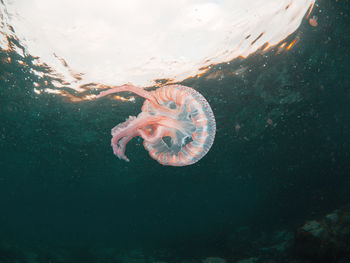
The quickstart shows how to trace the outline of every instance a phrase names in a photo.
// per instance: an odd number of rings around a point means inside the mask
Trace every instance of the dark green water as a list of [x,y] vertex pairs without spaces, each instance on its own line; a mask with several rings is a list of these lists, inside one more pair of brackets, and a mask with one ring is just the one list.
[[[186,247],[184,254],[205,255],[211,251],[222,252],[225,240],[240,227],[247,227],[254,232],[267,232],[279,229],[294,229],[308,220],[350,203],[350,36],[349,1],[322,1],[314,12],[319,18],[319,26],[314,28],[305,21],[293,36],[299,39],[290,51],[277,54],[277,50],[251,56],[244,60],[235,60],[229,65],[219,65],[211,72],[222,72],[214,79],[190,79],[181,84],[193,87],[206,97],[214,112],[217,123],[217,136],[210,152],[199,162],[191,166],[178,168],[162,166],[148,156],[140,140],[135,139],[128,144],[127,153],[131,161],[127,163],[115,158],[110,147],[110,129],[128,117],[139,113],[143,100],[137,97],[136,103],[118,103],[107,98],[95,101],[73,103],[57,95],[38,95],[33,92],[33,82],[38,81],[27,66],[17,63],[18,54],[2,50],[0,58],[0,243],[24,247],[32,246],[65,247],[167,248]],[[241,65],[249,68],[239,76],[230,74]],[[237,137],[235,130],[236,122],[241,126]],[[31,57],[27,57],[25,62],[31,65]],[[268,118],[274,121],[272,125],[267,123]],[[10,64],[6,58],[13,57]]]

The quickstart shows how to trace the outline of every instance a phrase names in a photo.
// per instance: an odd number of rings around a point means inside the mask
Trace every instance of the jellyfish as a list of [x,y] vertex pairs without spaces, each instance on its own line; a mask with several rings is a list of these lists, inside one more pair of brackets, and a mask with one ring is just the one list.
[[314,27],[316,27],[318,24],[318,20],[317,16],[313,16],[313,17],[309,19],[309,24]]
[[153,91],[147,91],[142,88],[134,86],[130,84],[126,84],[121,86],[116,86],[102,92],[96,97],[99,98],[114,93],[126,91],[132,92],[146,99],[138,116],[130,116],[126,121],[115,126],[111,131],[112,136],[111,143],[114,153],[118,158],[129,162],[128,158],[125,154],[126,144],[133,138],[137,136],[142,136],[144,148],[148,151],[150,156],[161,164],[171,166],[184,166],[194,164],[206,155],[213,143],[216,131],[216,124],[213,112],[209,104],[206,100],[200,93],[189,87],[181,85],[172,85],[164,86]]

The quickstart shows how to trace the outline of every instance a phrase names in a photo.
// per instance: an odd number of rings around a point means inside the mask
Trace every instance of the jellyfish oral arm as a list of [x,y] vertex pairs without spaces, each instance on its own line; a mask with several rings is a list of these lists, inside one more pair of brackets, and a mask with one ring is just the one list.
[[152,144],[157,142],[161,140],[164,136],[168,136],[175,140],[175,135],[174,130],[181,130],[181,123],[173,118],[166,116],[154,116],[143,113],[140,113],[137,118],[135,117],[131,117],[123,123],[116,126],[112,131],[112,136],[111,145],[113,149],[114,154],[119,158],[129,162],[129,160],[125,154],[126,144],[133,138],[137,136],[141,136],[145,141]]
[[135,86],[131,84],[123,84],[125,85],[117,86],[110,86],[100,85],[99,88],[108,88],[110,89],[100,92],[96,97],[97,99],[114,93],[124,92],[126,91],[134,93],[144,98],[151,103],[154,108],[158,109],[164,113],[171,114],[178,114],[177,110],[173,110],[163,106],[163,105],[159,104],[158,100],[157,99],[152,93],[147,91],[140,87]]
[[122,159],[128,162],[130,161],[125,154],[126,144],[133,138],[138,135],[132,134],[131,135],[120,138],[119,139],[115,137],[112,138],[111,145],[113,149],[114,154],[120,159]]
[[165,135],[165,128],[161,126],[154,126],[156,127],[152,127],[153,133],[152,133],[148,131],[143,130],[145,129],[140,129],[138,130],[141,137],[146,141],[153,144],[159,142]]
[[[131,117],[123,123],[118,125],[112,129],[112,139],[111,144],[114,154],[119,158],[129,162],[129,160],[125,154],[126,145],[133,137],[140,136],[147,142],[153,144],[158,142],[165,136],[170,136],[173,140],[177,140],[173,129],[181,129],[182,126],[180,122],[168,116],[152,116],[148,114],[142,113],[137,117]],[[101,92],[96,98],[100,98],[111,94],[126,91],[134,93],[144,98],[152,104],[152,106],[160,110],[165,113],[172,113],[175,111],[159,104],[157,100],[152,93],[146,91],[142,88],[134,86],[130,84],[126,84],[121,86],[114,86],[107,90]],[[100,87],[104,88],[105,86],[101,85]]]
[[142,88],[129,84],[123,84],[125,85],[118,86],[114,86],[110,87],[110,86],[101,85],[98,87],[103,88],[110,88],[107,90],[103,91],[96,96],[96,98],[100,98],[106,96],[110,94],[126,91],[134,93],[144,98],[149,101],[153,104],[158,104],[157,100],[156,99],[150,92],[146,91]]

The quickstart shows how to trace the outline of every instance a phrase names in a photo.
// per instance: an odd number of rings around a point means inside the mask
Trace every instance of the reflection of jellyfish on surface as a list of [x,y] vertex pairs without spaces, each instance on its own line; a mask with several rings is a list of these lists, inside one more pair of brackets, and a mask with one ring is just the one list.
[[134,136],[141,136],[144,140],[143,145],[153,159],[164,165],[177,166],[183,166],[192,164],[198,161],[208,152],[212,145],[214,140],[216,129],[216,122],[211,107],[202,95],[193,89],[185,86],[177,85],[170,85],[148,92],[141,88],[127,84],[121,86],[113,87],[110,89],[102,92],[96,97],[99,98],[117,92],[127,91],[132,92],[146,99],[142,107],[142,111],[137,117],[131,116],[124,122],[119,124],[112,129],[112,139],[111,143],[115,155],[124,160],[129,161],[125,154],[126,145]]

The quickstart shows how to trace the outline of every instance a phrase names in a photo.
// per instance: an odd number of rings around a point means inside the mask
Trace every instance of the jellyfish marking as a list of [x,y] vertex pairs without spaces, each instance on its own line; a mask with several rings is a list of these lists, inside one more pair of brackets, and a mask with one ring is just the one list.
[[126,84],[121,86],[116,86],[102,92],[96,97],[99,98],[114,93],[125,91],[132,92],[146,99],[141,109],[143,111],[137,116],[131,116],[124,122],[119,124],[113,128],[111,132],[112,136],[111,144],[114,154],[120,159],[130,161],[125,154],[126,145],[133,137],[140,136],[144,140],[143,144],[151,157],[163,165],[176,166],[184,166],[194,164],[206,155],[213,143],[216,131],[216,124],[214,115],[209,104],[203,96],[192,88],[180,85],[170,85],[159,88],[153,91],[146,91],[142,88],[134,86],[130,84]]

